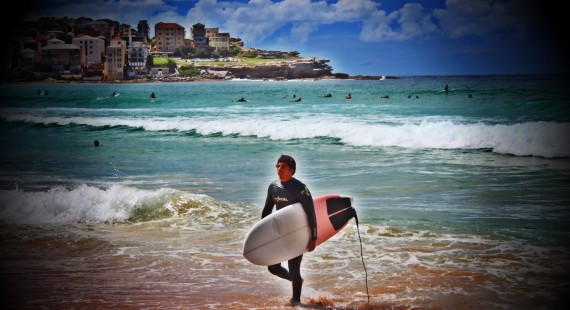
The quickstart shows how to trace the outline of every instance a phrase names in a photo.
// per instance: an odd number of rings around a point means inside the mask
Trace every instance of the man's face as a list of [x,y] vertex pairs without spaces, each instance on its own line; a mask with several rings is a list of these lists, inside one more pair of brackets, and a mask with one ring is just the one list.
[[293,171],[286,163],[282,162],[278,162],[276,166],[277,172],[278,175],[280,180],[284,182],[288,181],[292,178],[293,174]]

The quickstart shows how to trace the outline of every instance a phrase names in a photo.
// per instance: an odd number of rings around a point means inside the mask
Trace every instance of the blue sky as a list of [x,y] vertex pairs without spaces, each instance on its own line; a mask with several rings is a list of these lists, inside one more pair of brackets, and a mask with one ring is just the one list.
[[144,0],[48,0],[26,5],[23,15],[26,20],[33,20],[41,16],[107,18],[136,27],[139,20],[146,19],[151,27],[151,33],[158,22],[178,23],[187,29],[187,38],[191,26],[199,22],[242,39],[248,47],[273,50],[299,51],[301,55],[329,59],[334,73],[344,72],[353,75],[392,75],[399,76],[422,75],[539,74],[552,74],[569,73],[568,51],[561,44],[569,40],[561,19],[562,9],[545,1],[523,0],[429,0],[425,1],[389,0],[243,0],[239,1],[201,0],[188,1]]

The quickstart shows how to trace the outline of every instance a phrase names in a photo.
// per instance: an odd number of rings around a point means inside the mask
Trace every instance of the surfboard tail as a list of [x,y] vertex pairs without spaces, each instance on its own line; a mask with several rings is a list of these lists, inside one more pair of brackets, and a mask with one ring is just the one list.
[[352,206],[352,197],[340,196],[337,197],[329,198],[326,203],[327,205],[327,212],[329,216],[329,219],[335,231],[342,229],[348,222],[352,218],[357,218],[356,214],[356,210]]

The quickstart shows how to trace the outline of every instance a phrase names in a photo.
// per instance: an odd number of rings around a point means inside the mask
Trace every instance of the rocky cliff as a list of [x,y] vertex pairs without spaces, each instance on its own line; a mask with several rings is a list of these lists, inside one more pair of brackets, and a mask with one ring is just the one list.
[[227,76],[238,78],[265,79],[290,79],[313,78],[333,77],[332,67],[328,65],[329,60],[315,59],[304,59],[300,60],[293,60],[269,62],[262,65],[253,66],[227,65],[222,67],[218,66],[197,66],[199,69],[211,71],[227,71]]

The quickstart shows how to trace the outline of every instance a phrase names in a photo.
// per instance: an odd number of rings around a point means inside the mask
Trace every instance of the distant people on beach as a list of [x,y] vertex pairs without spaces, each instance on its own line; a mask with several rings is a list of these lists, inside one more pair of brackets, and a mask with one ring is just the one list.
[[237,100],[235,101],[240,102],[249,102],[243,97]]
[[346,99],[351,99],[352,97],[350,92],[346,97]]
[[156,98],[156,96],[154,92],[151,92],[150,97],[152,99]]

